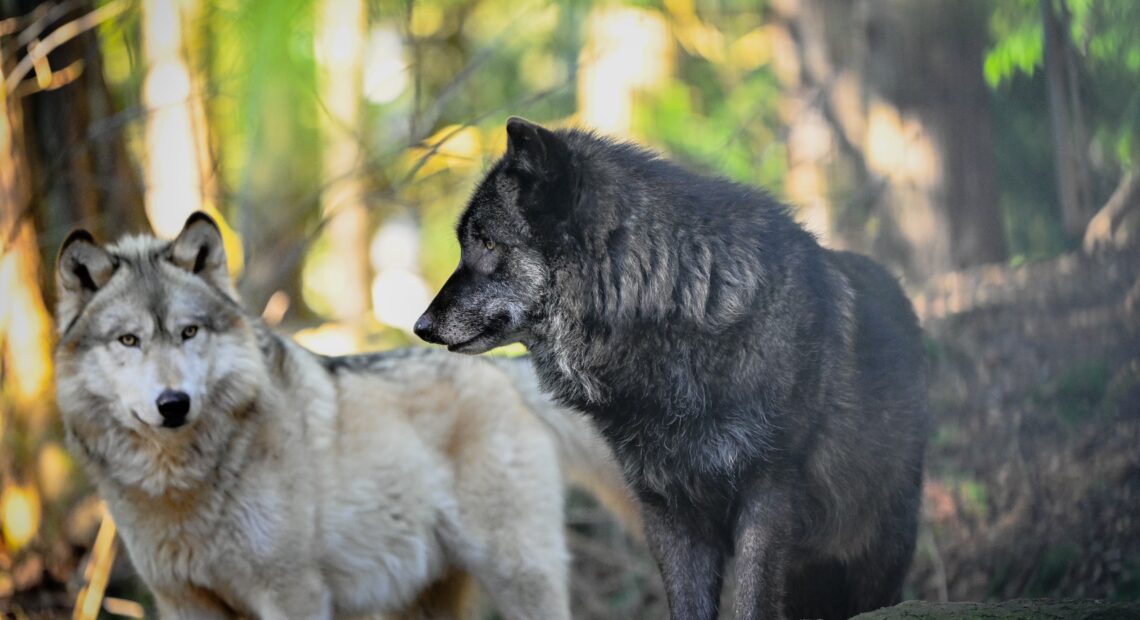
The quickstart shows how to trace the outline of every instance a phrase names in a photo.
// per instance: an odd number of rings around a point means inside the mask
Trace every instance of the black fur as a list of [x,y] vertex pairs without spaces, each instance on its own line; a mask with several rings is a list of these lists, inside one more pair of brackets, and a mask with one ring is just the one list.
[[422,337],[471,354],[518,339],[528,346],[544,386],[560,400],[593,416],[614,448],[643,506],[647,538],[660,566],[675,618],[715,618],[725,562],[735,557],[735,617],[843,617],[897,602],[914,547],[927,422],[919,328],[911,307],[894,278],[868,258],[824,249],[767,193],[727,181],[693,174],[643,149],[579,131],[552,131],[512,118],[508,152],[480,184],[460,222],[461,264],[420,321]]

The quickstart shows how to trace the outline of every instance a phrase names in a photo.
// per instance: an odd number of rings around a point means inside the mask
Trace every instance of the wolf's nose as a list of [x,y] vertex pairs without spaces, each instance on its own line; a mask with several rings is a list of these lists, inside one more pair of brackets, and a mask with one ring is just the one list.
[[422,339],[428,342],[435,343],[439,343],[434,333],[434,322],[430,313],[426,312],[419,317],[415,324],[413,329],[415,334]]
[[163,419],[162,427],[171,428],[177,428],[185,424],[190,405],[190,397],[185,392],[168,389],[162,392],[156,400],[156,404]]

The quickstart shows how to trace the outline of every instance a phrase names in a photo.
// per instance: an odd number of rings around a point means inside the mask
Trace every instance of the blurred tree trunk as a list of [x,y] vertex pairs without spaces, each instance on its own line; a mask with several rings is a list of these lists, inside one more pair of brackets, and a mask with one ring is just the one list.
[[321,212],[327,223],[323,233],[328,249],[323,259],[331,272],[339,273],[342,279],[338,286],[338,302],[334,309],[336,319],[360,327],[370,308],[369,296],[370,282],[368,246],[370,226],[368,213],[363,198],[361,138],[362,60],[364,47],[366,9],[362,0],[323,0],[319,16],[318,57],[321,62],[320,88],[323,107],[324,190],[321,199]]
[[[780,76],[794,91],[789,148],[793,163],[789,187],[794,201],[814,206],[813,219],[826,209],[836,244],[874,253],[917,282],[949,269],[1005,259],[1006,251],[995,174],[996,164],[988,95],[981,71],[988,10],[980,0],[775,0],[774,7],[794,58],[778,58]],[[834,188],[820,182],[797,183],[795,179],[836,179]],[[831,141],[835,148],[814,144],[821,139]],[[805,159],[797,155],[807,152],[822,154]],[[870,244],[863,247],[858,240],[870,236]]]
[[[83,226],[106,238],[131,229],[141,229],[144,224],[142,193],[138,175],[128,155],[124,131],[129,117],[118,112],[104,78],[101,56],[95,31],[87,31],[68,41],[50,53],[47,58],[55,75],[71,76],[69,81],[46,90],[38,90],[9,103],[21,108],[28,180],[29,203],[40,235],[41,259],[48,265],[54,260],[54,251],[72,227]],[[36,36],[20,42],[25,49],[32,40],[42,40],[58,27],[94,10],[93,0],[75,0],[63,16],[51,22]],[[0,17],[29,15],[54,3],[42,3],[37,0],[0,0]]]
[[193,0],[148,0],[142,4],[143,21],[143,54],[147,72],[143,88],[143,100],[147,112],[145,130],[146,211],[152,227],[160,237],[172,238],[177,235],[188,216],[203,207],[204,193],[199,151],[207,145],[197,143],[201,132],[197,131],[192,113],[192,101],[198,97],[184,53],[183,36],[183,13],[194,13],[197,2]]
[[1088,145],[1078,88],[1074,53],[1070,45],[1068,8],[1064,2],[1055,3],[1051,0],[1041,0],[1044,40],[1044,62],[1053,139],[1056,181],[1061,204],[1062,219],[1067,234],[1073,239],[1082,235],[1093,213],[1090,176],[1085,155]]

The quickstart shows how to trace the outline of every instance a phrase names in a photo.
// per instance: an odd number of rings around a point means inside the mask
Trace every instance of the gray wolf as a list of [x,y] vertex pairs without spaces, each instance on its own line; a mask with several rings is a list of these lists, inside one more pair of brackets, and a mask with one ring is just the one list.
[[67,438],[118,524],[130,556],[165,618],[327,618],[381,612],[403,617],[459,617],[468,612],[472,585],[479,585],[505,619],[568,618],[567,559],[563,527],[563,475],[587,477],[608,490],[609,499],[620,503],[624,487],[619,471],[603,441],[585,419],[558,410],[539,393],[529,362],[467,359],[424,349],[346,357],[321,357],[276,334],[240,305],[227,269],[220,232],[208,215],[194,214],[174,242],[131,236],[105,248],[84,231],[73,232],[62,246],[58,261],[57,392]]
[[732,602],[736,618],[843,617],[898,602],[914,548],[927,420],[921,335],[913,309],[894,278],[867,257],[824,249],[769,194],[732,182],[691,173],[644,149],[577,130],[550,130],[515,117],[507,122],[508,150],[477,187],[458,223],[461,262],[415,326],[421,338],[472,355],[517,340],[528,346],[542,385],[562,403],[591,415],[614,450],[641,505],[646,537],[659,565],[674,618],[715,618],[728,561],[733,561]]

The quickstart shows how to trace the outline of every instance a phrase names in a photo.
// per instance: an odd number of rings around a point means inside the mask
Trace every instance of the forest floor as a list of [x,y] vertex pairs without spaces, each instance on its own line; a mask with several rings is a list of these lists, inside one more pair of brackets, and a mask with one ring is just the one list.
[[1050,261],[1013,268],[988,267],[952,274],[933,282],[914,298],[927,335],[931,372],[930,397],[935,426],[929,445],[922,530],[908,594],[928,600],[1003,600],[1018,597],[1069,597],[1140,601],[1140,252],[1135,248],[1089,255],[1077,252]]

